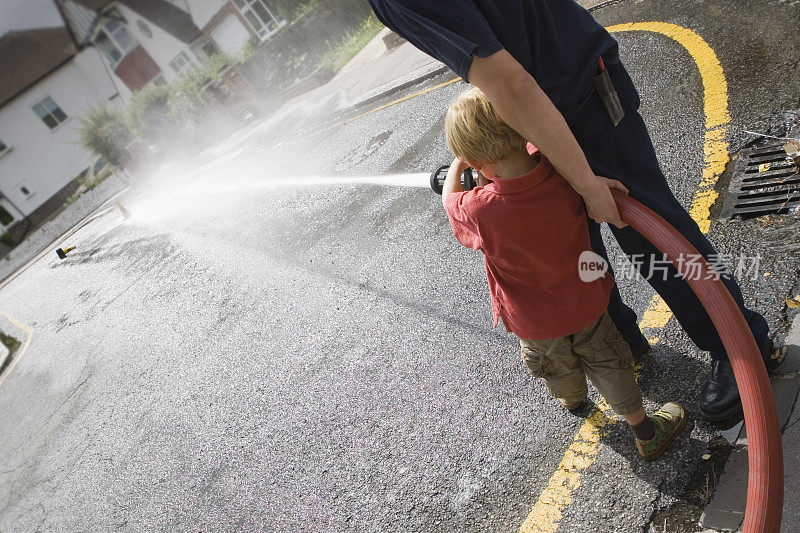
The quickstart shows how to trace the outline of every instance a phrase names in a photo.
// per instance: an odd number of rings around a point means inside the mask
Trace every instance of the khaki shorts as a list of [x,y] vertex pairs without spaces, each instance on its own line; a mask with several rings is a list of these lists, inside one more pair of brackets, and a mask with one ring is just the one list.
[[604,313],[596,322],[573,334],[563,338],[540,340],[519,339],[523,359],[529,372],[536,377],[543,379],[552,395],[568,408],[575,406],[585,398],[588,392],[586,379],[587,377],[617,414],[626,415],[638,411],[642,406],[642,397],[635,380],[632,355],[629,346],[623,339],[608,315]]

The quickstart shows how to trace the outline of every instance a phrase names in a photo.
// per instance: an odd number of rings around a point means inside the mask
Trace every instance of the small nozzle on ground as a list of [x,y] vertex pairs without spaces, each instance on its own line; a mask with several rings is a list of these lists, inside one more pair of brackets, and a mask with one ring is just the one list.
[[57,256],[61,259],[65,259],[68,253],[76,248],[75,246],[69,246],[71,247],[61,248],[57,248],[56,251]]
[[116,201],[115,204],[121,213],[124,218],[126,219],[130,218],[130,214],[128,210],[121,205],[120,202]]

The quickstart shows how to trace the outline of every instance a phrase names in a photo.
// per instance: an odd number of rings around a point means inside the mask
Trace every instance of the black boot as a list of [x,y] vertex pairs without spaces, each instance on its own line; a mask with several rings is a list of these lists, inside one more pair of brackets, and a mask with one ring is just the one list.
[[741,414],[742,407],[732,367],[728,359],[713,359],[710,374],[707,379],[701,394],[699,409],[701,416],[708,421],[717,422],[727,421]]
[[[716,422],[728,421],[741,415],[742,407],[739,394],[731,364],[726,357],[713,360],[710,374],[704,386],[700,400],[699,409],[702,417],[709,421]],[[782,358],[776,356],[773,341],[767,338],[761,349],[761,354],[769,375],[771,375],[779,364]]]

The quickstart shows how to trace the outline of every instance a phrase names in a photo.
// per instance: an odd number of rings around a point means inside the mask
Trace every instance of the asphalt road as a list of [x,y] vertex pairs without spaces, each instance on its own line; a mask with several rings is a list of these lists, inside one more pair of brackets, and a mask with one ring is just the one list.
[[[187,177],[176,166],[143,182],[125,201],[134,218],[125,222],[116,212],[98,219],[70,239],[78,248],[63,262],[50,253],[0,290],[0,310],[31,329],[30,344],[0,387],[0,531],[66,530],[465,531],[516,531],[527,517],[584,420],[567,413],[523,369],[513,336],[492,327],[481,256],[456,244],[437,198],[418,176],[405,187],[331,181],[330,185],[279,184],[275,179],[426,172],[450,161],[444,144],[442,118],[446,104],[465,86],[460,82],[430,91],[327,131],[277,140],[281,132],[251,139]],[[683,402],[692,417],[686,431],[660,462],[641,462],[623,423],[611,426],[571,502],[565,502],[559,531],[639,531],[655,513],[681,500],[714,431],[696,417],[696,402],[708,365],[672,319],[664,329],[640,382],[649,409],[670,400]],[[780,133],[784,110],[798,109],[800,72],[797,36],[800,2],[756,1],[741,2],[622,2],[594,13],[603,25],[650,20],[672,22],[695,30],[717,53],[729,83],[732,154],[752,138],[743,129]],[[704,168],[703,88],[695,63],[685,49],[667,37],[643,32],[617,33],[623,57],[642,95],[642,108],[662,165],[680,201],[690,204]],[[786,330],[783,302],[796,278],[796,222],[714,222],[709,236],[724,253],[762,253],[759,276],[742,281],[749,303],[766,313],[778,337]],[[641,314],[653,295],[644,281],[620,281],[627,302]],[[29,335],[0,315],[0,326],[24,341]]]

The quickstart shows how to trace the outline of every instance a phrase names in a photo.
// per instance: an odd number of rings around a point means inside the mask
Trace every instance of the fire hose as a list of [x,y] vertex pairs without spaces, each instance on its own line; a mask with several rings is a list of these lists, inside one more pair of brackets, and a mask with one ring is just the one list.
[[758,346],[738,306],[721,280],[714,278],[714,272],[705,260],[701,258],[699,272],[689,272],[690,266],[677,258],[699,254],[688,240],[656,213],[628,195],[619,191],[611,190],[622,219],[665,254],[684,277],[706,310],[718,332],[731,362],[741,398],[748,439],[748,453],[749,471],[747,501],[743,527],[743,533],[770,533],[780,531],[783,502],[783,463],[782,444],[776,408],[768,375]]
[[[782,441],[775,404],[767,371],[758,346],[738,306],[723,283],[690,242],[659,215],[625,193],[611,190],[622,219],[666,255],[688,283],[706,310],[718,332],[731,362],[742,403],[748,438],[748,453],[749,471],[747,501],[743,526],[743,533],[771,533],[780,531],[784,492]],[[430,185],[440,195],[448,167],[444,165],[431,174]],[[472,173],[467,169],[461,176],[462,190],[469,190],[476,186]],[[700,261],[689,263],[678,259],[689,256],[700,257]]]

